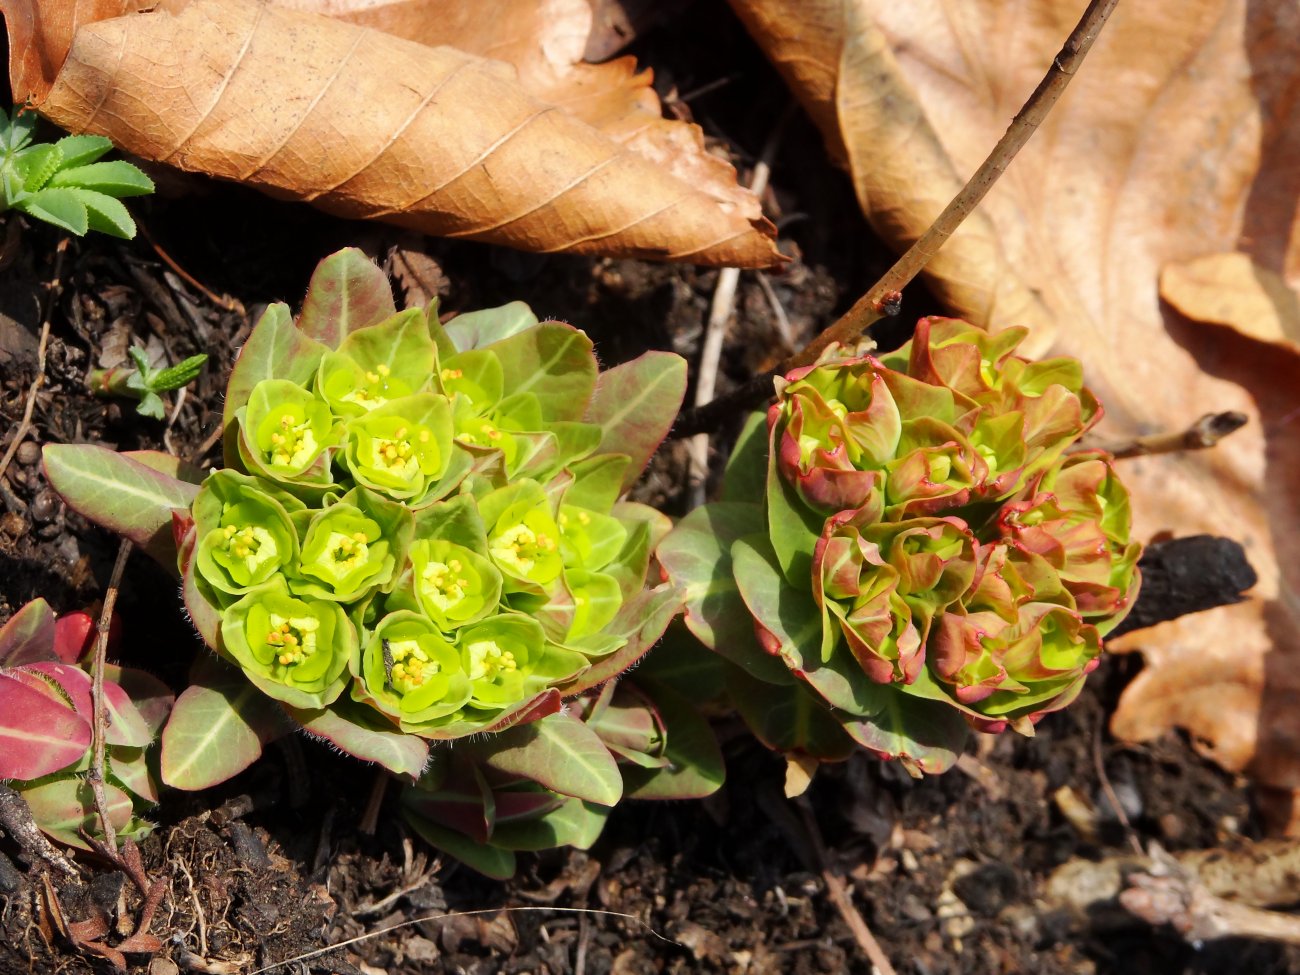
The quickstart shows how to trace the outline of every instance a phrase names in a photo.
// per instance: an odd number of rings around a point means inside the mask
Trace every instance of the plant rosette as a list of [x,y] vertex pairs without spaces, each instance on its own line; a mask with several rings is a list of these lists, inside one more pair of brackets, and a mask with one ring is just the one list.
[[[640,660],[681,606],[681,595],[652,565],[652,551],[671,526],[657,511],[621,499],[670,429],[685,391],[685,362],[673,354],[653,352],[602,373],[585,334],[561,322],[541,322],[521,303],[459,316],[443,326],[433,308],[396,311],[384,273],[356,250],[344,250],[321,262],[296,321],[285,305],[271,305],[252,331],[231,372],[223,414],[226,468],[205,475],[160,454],[117,454],[90,446],[50,446],[44,457],[50,481],[73,507],[179,567],[186,607],[200,634],[224,662],[202,659],[164,737],[163,779],[189,789],[211,784],[248,766],[266,741],[294,723],[347,751],[415,779],[427,759],[430,742],[501,731],[561,713],[562,700],[609,681]],[[188,750],[212,721],[238,730],[240,743],[200,760]]]
[[[42,598],[24,605],[0,630],[0,780],[6,780],[26,801],[39,828],[57,841],[83,849],[90,848],[82,833],[99,836],[101,828],[91,789],[83,774],[91,767],[93,696],[89,659],[95,636],[94,621],[85,612],[57,616]],[[103,685],[106,722],[104,775],[108,817],[119,837],[142,838],[152,829],[142,815],[158,801],[159,786],[149,760],[174,699],[162,682],[141,671],[106,665]],[[117,626],[110,627],[110,646],[115,642]]]
[[[1072,701],[1102,650],[1102,638],[1129,612],[1138,591],[1140,546],[1130,538],[1128,497],[1107,454],[1074,446],[1102,415],[1075,359],[1030,361],[1014,355],[1025,329],[989,333],[956,319],[921,319],[912,342],[882,357],[827,358],[778,380],[776,405],[749,420],[728,466],[723,500],[689,514],[659,548],[658,555],[670,578],[688,592],[686,620],[693,633],[736,668],[734,703],[766,743],[816,759],[843,758],[847,740],[904,763],[915,773],[941,771],[955,761],[968,730],[1032,732],[1033,722]],[[801,739],[774,728],[769,714],[777,706],[792,717],[821,710],[840,730]],[[771,701],[765,715],[740,698]]]

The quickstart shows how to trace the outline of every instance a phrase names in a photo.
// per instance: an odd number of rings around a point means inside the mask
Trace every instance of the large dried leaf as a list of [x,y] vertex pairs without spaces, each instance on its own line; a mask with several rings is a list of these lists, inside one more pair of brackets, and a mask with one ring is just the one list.
[[[1114,730],[1144,740],[1178,724],[1191,729],[1221,763],[1277,787],[1300,787],[1298,627],[1300,568],[1298,516],[1300,371],[1295,358],[1222,328],[1191,325],[1159,300],[1157,285],[1162,266],[1235,250],[1294,286],[1300,276],[1300,242],[1295,233],[1300,175],[1300,6],[1235,0],[1164,0],[1120,6],[1058,106],[984,202],[977,223],[958,234],[931,268],[937,291],[957,314],[998,325],[1029,324],[1036,350],[1078,354],[1109,413],[1099,433],[1107,439],[1181,429],[1207,410],[1243,410],[1251,424],[1213,451],[1126,461],[1138,535],[1213,533],[1241,538],[1261,580],[1252,600],[1125,638],[1145,651],[1149,665],[1122,700]],[[1086,5],[1084,0],[812,0],[731,0],[784,71],[849,166],[872,223],[898,247],[908,243],[987,153],[1041,76]]]
[[[487,4],[322,5],[294,0],[297,10],[246,0],[169,0],[148,12],[125,14],[119,1],[3,0],[10,36],[12,89],[66,129],[101,133],[144,158],[257,186],[275,195],[305,200],[340,216],[378,218],[440,236],[474,238],[542,252],[568,251],[766,267],[781,261],[754,197],[736,186],[730,167],[702,152],[698,130],[656,119],[653,94],[624,62],[587,70],[568,64],[567,15],[558,21],[559,37],[537,34],[549,21],[544,3],[518,0],[520,27]],[[477,47],[520,59],[524,82],[504,63],[467,52]],[[312,12],[323,9],[355,19],[350,22]],[[507,32],[495,40],[483,27]]]

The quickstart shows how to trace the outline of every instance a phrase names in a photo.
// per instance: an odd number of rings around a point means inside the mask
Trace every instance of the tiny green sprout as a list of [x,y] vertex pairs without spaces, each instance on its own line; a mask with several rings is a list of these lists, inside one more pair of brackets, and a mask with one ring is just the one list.
[[91,370],[87,377],[87,385],[94,394],[128,397],[138,399],[137,411],[140,415],[162,420],[165,410],[161,394],[182,388],[197,378],[208,358],[207,353],[192,356],[173,366],[159,369],[151,364],[148,354],[144,349],[133,346],[128,351],[135,364],[135,369],[119,367]]
[[113,147],[109,139],[95,135],[69,135],[52,144],[32,142],[37,119],[34,112],[15,109],[12,117],[0,109],[0,212],[12,208],[82,237],[91,229],[129,240],[135,236],[136,225],[119,198],[152,193],[155,185],[140,169],[124,161],[97,161]]

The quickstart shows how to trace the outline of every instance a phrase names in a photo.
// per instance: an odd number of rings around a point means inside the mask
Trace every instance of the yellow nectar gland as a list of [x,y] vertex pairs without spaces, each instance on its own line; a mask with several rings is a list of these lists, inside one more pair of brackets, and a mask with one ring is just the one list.
[[275,660],[282,666],[290,666],[301,663],[316,653],[317,647],[317,634],[320,624],[319,620],[311,617],[301,618],[288,618],[272,613],[270,618],[272,626],[266,637],[266,644],[279,651]]
[[463,371],[459,369],[449,368],[443,368],[440,372],[440,378],[445,383],[463,378]]
[[512,651],[501,649],[494,641],[481,641],[469,645],[467,649],[469,658],[469,676],[472,682],[482,679],[494,681],[501,675],[518,671],[518,664]]
[[224,547],[234,557],[245,561],[250,572],[260,563],[275,556],[277,549],[274,539],[266,529],[250,525],[239,528],[233,525],[226,525],[222,530],[224,537]]
[[455,437],[459,442],[479,446],[492,446],[503,437],[500,430],[488,421],[484,420],[480,422],[478,432],[463,431]]
[[422,593],[440,609],[444,612],[464,599],[469,585],[469,580],[459,575],[464,565],[458,560],[453,558],[446,563],[438,562],[430,562],[424,569],[421,575]]
[[440,666],[425,653],[416,640],[390,641],[388,647],[393,663],[390,683],[393,689],[403,694],[417,690],[440,671]]
[[[392,439],[376,439],[375,456],[377,461],[390,470],[398,470],[405,476],[410,477],[417,462],[414,453],[414,448],[409,438],[409,429],[403,425],[395,431]],[[418,436],[420,442],[426,443],[428,439],[428,430],[422,430]]]
[[281,416],[279,423],[280,430],[272,433],[270,438],[272,446],[269,452],[269,459],[274,465],[296,467],[307,463],[317,450],[317,442],[308,420],[294,425],[292,417],[286,414]]
[[504,532],[491,548],[491,553],[498,560],[514,567],[525,574],[531,571],[539,557],[556,549],[556,542],[546,534],[535,532],[525,524],[517,524]]
[[336,564],[343,567],[352,568],[360,564],[365,564],[368,560],[368,541],[365,534],[359,531],[349,535],[339,532],[331,532],[327,549]]

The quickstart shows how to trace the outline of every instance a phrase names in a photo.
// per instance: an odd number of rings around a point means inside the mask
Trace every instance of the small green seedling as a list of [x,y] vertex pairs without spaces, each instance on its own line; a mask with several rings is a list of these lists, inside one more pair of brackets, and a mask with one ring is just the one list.
[[112,395],[139,399],[137,411],[140,415],[160,419],[164,417],[164,405],[160,394],[177,390],[196,379],[208,358],[207,353],[192,356],[173,366],[159,369],[151,365],[147,352],[139,347],[130,347],[129,352],[136,368],[117,367],[92,370],[87,377],[87,386],[97,395]]
[[12,118],[0,109],[0,212],[15,209],[80,236],[92,229],[128,240],[136,235],[136,225],[119,198],[152,193],[154,182],[135,166],[123,161],[97,161],[113,147],[110,139],[95,135],[69,135],[52,144],[32,142],[37,117],[33,111],[20,114],[16,107]]

